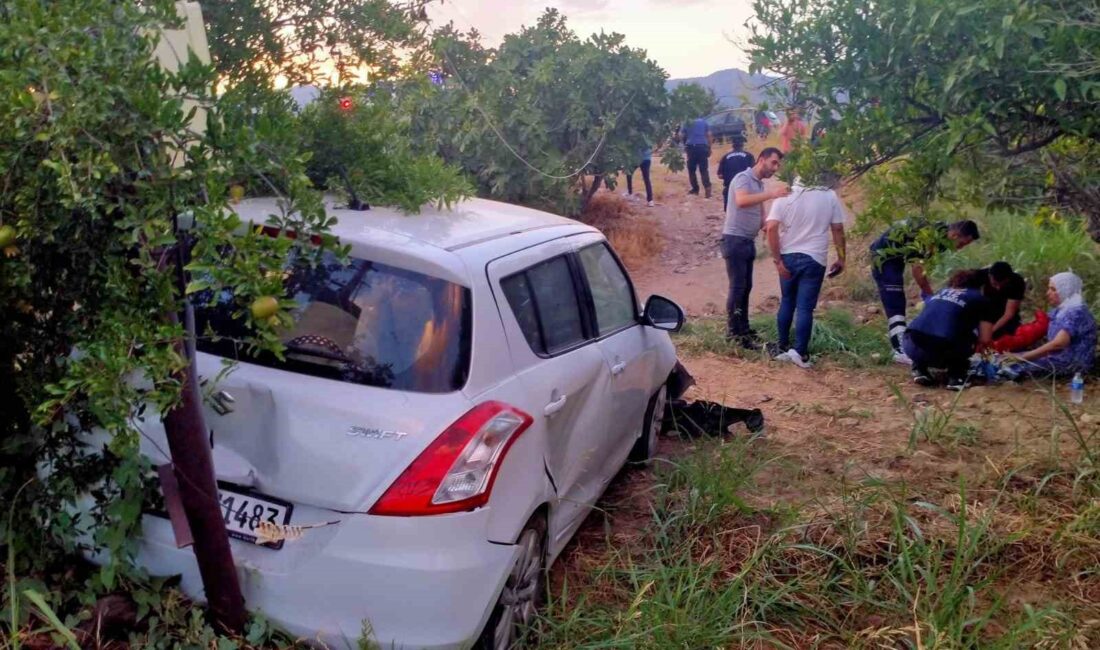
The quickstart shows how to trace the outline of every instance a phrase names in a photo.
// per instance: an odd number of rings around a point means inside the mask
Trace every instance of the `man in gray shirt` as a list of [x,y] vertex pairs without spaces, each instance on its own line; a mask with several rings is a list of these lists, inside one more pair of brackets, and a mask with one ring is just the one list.
[[762,151],[754,166],[736,175],[731,184],[731,196],[728,202],[722,242],[722,254],[725,259],[729,284],[729,293],[727,301],[727,339],[738,343],[746,349],[757,350],[761,345],[748,323],[749,297],[752,286],[753,265],[756,257],[755,238],[765,224],[764,201],[789,195],[790,190],[785,183],[765,192],[763,181],[778,172],[784,154],[778,148],[768,147]]

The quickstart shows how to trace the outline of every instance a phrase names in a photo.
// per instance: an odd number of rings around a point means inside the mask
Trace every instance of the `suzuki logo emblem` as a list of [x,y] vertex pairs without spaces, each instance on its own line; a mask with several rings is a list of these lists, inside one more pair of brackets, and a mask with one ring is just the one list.
[[358,426],[351,426],[346,433],[347,436],[378,440],[399,440],[408,435],[406,432],[369,428]]

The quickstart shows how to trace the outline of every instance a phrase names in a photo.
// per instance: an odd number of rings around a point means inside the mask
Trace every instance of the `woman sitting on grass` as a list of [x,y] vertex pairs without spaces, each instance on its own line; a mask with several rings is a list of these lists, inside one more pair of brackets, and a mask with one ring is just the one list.
[[981,347],[987,346],[991,340],[992,326],[1000,314],[994,314],[989,299],[984,296],[982,290],[985,278],[980,269],[960,270],[952,275],[946,287],[930,297],[921,312],[910,324],[903,338],[903,350],[912,361],[912,376],[915,383],[924,386],[932,386],[934,381],[930,372],[932,368],[946,369],[947,375],[946,387],[951,390],[963,390],[970,367],[970,358],[974,352],[976,343]]
[[1086,373],[1092,368],[1097,340],[1097,323],[1084,301],[1082,294],[1083,283],[1079,277],[1071,272],[1064,272],[1051,276],[1046,294],[1049,302],[1055,308],[1050,314],[1050,321],[1047,332],[1047,342],[1036,348],[1016,356],[1019,361],[1002,369],[1002,374],[1011,379],[1016,379],[1023,376],[1071,376],[1076,372]]

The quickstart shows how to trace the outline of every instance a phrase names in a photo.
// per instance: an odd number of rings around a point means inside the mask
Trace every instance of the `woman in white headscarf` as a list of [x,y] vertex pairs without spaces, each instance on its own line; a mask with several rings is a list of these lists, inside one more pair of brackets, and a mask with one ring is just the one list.
[[1083,281],[1072,272],[1064,272],[1051,276],[1046,294],[1048,301],[1054,308],[1051,313],[1046,342],[1037,348],[1018,355],[1021,362],[1012,366],[1007,374],[1011,375],[1029,374],[1070,376],[1078,372],[1087,372],[1092,369],[1097,341],[1097,323],[1084,301],[1082,294]]

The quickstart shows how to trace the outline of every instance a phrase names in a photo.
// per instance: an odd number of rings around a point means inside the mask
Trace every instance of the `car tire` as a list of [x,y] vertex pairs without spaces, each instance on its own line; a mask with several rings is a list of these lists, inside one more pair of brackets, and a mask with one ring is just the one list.
[[521,552],[506,581],[486,625],[474,646],[474,650],[510,650],[521,647],[545,595],[547,568],[547,524],[543,515],[536,515],[525,527],[516,540]]
[[647,463],[654,457],[658,442],[658,437],[662,430],[665,417],[665,413],[668,406],[667,395],[667,384],[662,384],[658,390],[650,399],[645,413],[641,435],[636,441],[629,455],[629,461],[633,463]]

